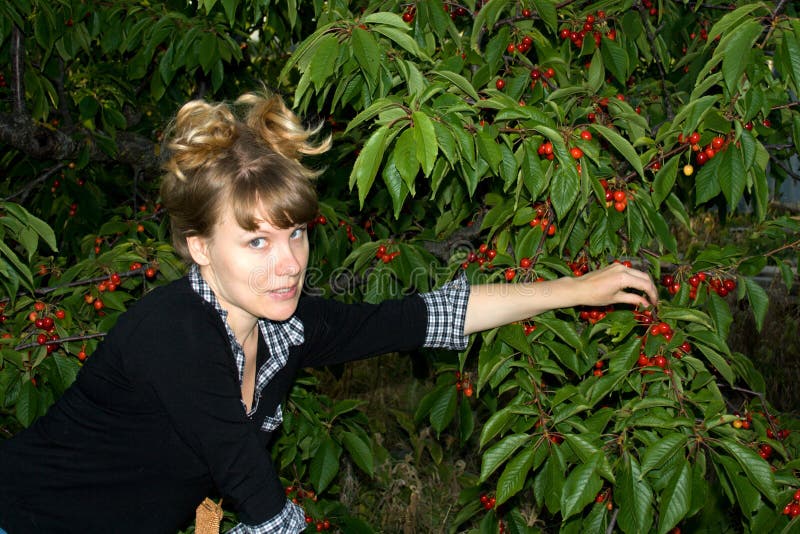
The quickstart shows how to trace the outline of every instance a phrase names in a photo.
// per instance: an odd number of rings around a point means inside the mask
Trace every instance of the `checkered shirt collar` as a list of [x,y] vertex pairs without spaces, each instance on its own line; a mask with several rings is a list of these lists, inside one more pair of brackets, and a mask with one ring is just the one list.
[[[264,319],[258,319],[259,328],[269,350],[269,354],[266,361],[257,371],[253,404],[248,415],[255,413],[263,390],[270,381],[287,363],[290,347],[302,344],[304,340],[304,328],[302,323],[295,315],[285,321],[277,322]],[[195,263],[189,270],[189,280],[193,289],[218,312],[224,323],[234,357],[238,372],[238,380],[240,387],[243,380],[245,358],[243,350],[227,322],[227,312],[219,303],[211,288],[201,275],[198,267]],[[262,428],[266,430],[272,430],[278,426],[282,419],[280,405],[274,417],[268,417]]]

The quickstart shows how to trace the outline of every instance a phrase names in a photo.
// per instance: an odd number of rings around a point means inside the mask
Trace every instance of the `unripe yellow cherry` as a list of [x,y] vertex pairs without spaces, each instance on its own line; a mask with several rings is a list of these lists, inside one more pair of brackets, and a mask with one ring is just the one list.
[[686,164],[683,168],[683,172],[685,176],[691,176],[694,172],[694,167],[690,164]]

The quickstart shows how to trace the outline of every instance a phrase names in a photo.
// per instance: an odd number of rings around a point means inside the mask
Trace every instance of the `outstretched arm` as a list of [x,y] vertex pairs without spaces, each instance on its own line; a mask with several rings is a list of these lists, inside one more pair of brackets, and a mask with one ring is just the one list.
[[657,301],[657,292],[654,282],[647,273],[616,263],[576,278],[565,277],[553,280],[529,283],[503,284],[488,284],[472,286],[468,303],[464,331],[465,335],[493,328],[525,319],[550,310],[580,305],[599,306],[621,303],[643,306],[654,305]]

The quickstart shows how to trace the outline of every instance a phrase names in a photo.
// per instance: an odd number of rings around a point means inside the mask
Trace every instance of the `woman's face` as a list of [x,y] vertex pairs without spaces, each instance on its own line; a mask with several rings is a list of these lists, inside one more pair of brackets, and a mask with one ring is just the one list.
[[197,236],[188,238],[189,249],[204,278],[213,290],[222,307],[229,313],[229,324],[260,318],[281,321],[290,318],[295,312],[302,288],[309,255],[306,224],[284,229],[276,228],[265,220],[260,220],[258,228],[254,231],[247,231],[238,225],[230,207],[225,210],[215,228],[213,235],[207,238]]

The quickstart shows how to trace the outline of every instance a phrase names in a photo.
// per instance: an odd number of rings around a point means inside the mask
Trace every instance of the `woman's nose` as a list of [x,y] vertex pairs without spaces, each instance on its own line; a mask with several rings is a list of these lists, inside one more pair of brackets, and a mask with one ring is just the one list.
[[287,245],[280,248],[276,262],[276,267],[275,271],[277,276],[297,276],[303,269],[302,261],[298,252],[291,245]]

